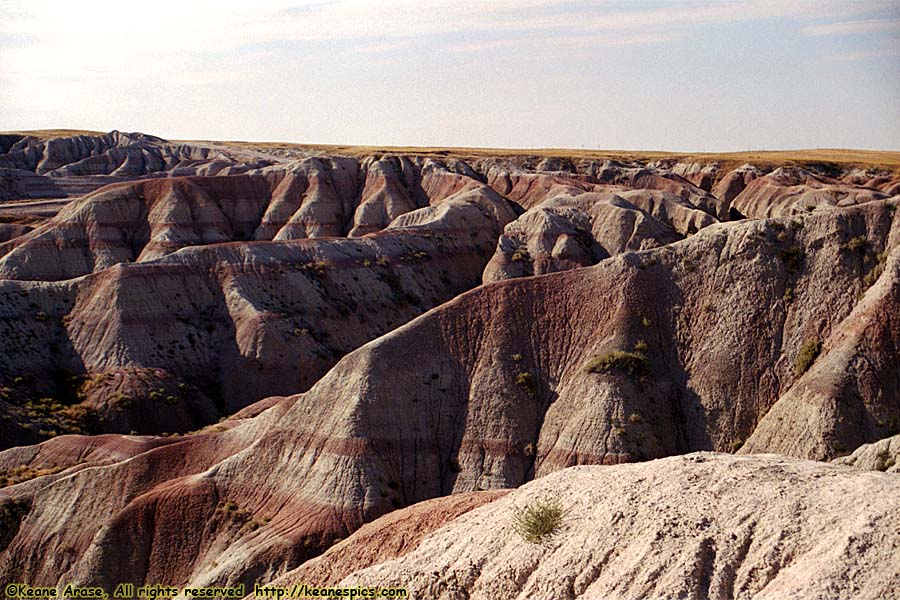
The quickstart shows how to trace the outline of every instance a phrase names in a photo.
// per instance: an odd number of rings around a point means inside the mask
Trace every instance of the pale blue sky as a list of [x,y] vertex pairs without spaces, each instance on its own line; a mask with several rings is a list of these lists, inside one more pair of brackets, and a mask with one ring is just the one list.
[[740,2],[710,0],[562,2],[548,0],[404,2],[245,0],[160,0],[151,4],[113,0],[70,2],[47,0],[0,0],[0,129],[71,128],[142,131],[169,138],[272,140],[339,144],[695,150],[700,151],[844,147],[900,150],[900,0],[748,0]]

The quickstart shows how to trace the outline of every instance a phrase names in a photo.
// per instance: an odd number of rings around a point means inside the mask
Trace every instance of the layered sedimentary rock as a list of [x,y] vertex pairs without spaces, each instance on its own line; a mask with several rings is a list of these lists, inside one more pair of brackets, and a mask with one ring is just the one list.
[[[212,421],[264,396],[305,390],[343,354],[477,284],[501,226],[512,217],[507,206],[491,195],[477,190],[444,200],[440,215],[421,224],[392,228],[365,238],[224,244],[187,248],[161,258],[133,264],[121,263],[88,276],[55,283],[0,281],[4,399],[22,406],[25,413],[47,413],[47,431],[59,430],[52,414],[66,414],[66,407],[41,407],[27,397],[53,396],[55,404],[82,406],[100,414],[88,423],[90,430],[157,432],[185,431]],[[27,424],[22,410],[14,412],[20,425]],[[462,225],[467,235],[455,235]]]
[[[0,569],[8,577],[51,583],[61,579],[91,582],[172,580],[208,584],[270,578],[295,568],[367,521],[399,507],[453,493],[514,487],[575,464],[631,462],[704,449],[731,450],[753,432],[769,412],[840,348],[830,342],[859,327],[857,318],[849,319],[870,270],[859,255],[845,256],[839,240],[865,237],[892,257],[863,300],[894,284],[893,211],[882,201],[790,219],[712,225],[687,239],[656,250],[622,254],[590,268],[498,283],[473,290],[349,354],[306,394],[267,402],[268,409],[222,431],[206,431],[117,462],[64,477],[10,488],[3,497],[31,505],[29,517],[20,523]],[[821,356],[806,374],[794,372],[800,348],[813,333],[825,341]],[[842,421],[833,425],[860,439],[885,437],[882,430]],[[51,564],[33,550],[51,545],[72,549],[61,562]],[[871,412],[893,410],[898,398],[885,394],[866,407]],[[110,481],[127,481],[124,493],[109,494]],[[58,515],[77,515],[64,526]],[[102,508],[91,499],[104,497]]]

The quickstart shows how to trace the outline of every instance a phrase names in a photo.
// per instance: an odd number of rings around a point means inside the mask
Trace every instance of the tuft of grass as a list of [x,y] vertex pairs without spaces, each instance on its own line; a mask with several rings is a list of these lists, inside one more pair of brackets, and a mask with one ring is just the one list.
[[795,374],[799,376],[807,372],[821,352],[822,348],[822,343],[816,339],[808,339],[802,345],[795,362],[794,368]]
[[644,354],[648,351],[649,345],[643,340],[639,340],[634,346],[634,351],[638,353]]
[[586,365],[584,370],[588,373],[609,373],[617,371],[626,373],[632,376],[644,373],[648,370],[649,365],[647,357],[643,353],[622,351],[617,350],[593,357]]
[[634,412],[629,415],[628,419],[629,423],[634,424],[638,424],[642,422],[643,422],[643,418],[641,414],[637,412]]
[[513,516],[513,525],[516,532],[526,541],[530,543],[539,544],[548,540],[560,530],[566,512],[558,498],[550,500],[539,500],[522,508],[516,509]]

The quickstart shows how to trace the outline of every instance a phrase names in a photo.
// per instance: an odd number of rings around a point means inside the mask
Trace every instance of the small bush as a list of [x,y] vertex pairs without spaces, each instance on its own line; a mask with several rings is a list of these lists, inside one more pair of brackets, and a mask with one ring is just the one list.
[[639,414],[641,413],[634,412],[629,415],[628,419],[629,423],[634,424],[638,424],[642,422],[644,418]]
[[804,342],[799,352],[795,362],[795,373],[799,376],[808,371],[820,353],[822,348],[821,341],[814,339],[809,339]]
[[648,369],[648,360],[646,356],[640,352],[612,351],[605,354],[596,356],[589,361],[585,367],[585,371],[589,373],[608,373],[616,371],[624,372],[633,376],[646,372]]
[[514,512],[513,523],[515,531],[527,542],[538,544],[548,540],[559,531],[566,513],[558,499],[551,500],[539,500],[523,508],[518,509]]
[[643,340],[639,340],[634,346],[634,351],[638,353],[645,354],[649,348],[647,343]]

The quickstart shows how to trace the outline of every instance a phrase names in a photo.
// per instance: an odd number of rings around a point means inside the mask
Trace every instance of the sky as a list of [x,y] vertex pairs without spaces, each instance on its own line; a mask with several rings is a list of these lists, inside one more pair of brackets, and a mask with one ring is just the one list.
[[650,0],[578,2],[547,0],[330,1],[326,0],[156,0],[150,4],[121,0],[0,0],[0,130],[60,128],[139,131],[171,139],[285,141],[326,144],[714,151],[815,148],[855,148],[900,150],[900,0]]

